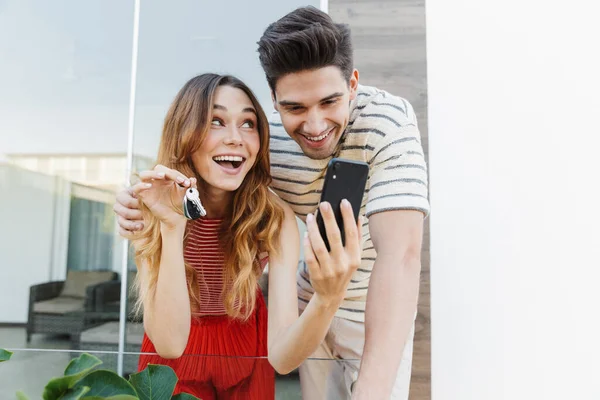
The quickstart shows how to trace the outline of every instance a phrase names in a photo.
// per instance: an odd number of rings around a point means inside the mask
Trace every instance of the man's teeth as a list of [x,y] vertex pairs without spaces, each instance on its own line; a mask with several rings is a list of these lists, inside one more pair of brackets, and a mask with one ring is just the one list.
[[324,134],[320,136],[316,137],[312,137],[306,136],[307,139],[313,141],[318,141],[322,140],[328,136],[331,132],[331,129]]
[[231,161],[236,162],[234,161],[241,162],[243,161],[243,157],[239,156],[218,156],[213,158],[214,161]]

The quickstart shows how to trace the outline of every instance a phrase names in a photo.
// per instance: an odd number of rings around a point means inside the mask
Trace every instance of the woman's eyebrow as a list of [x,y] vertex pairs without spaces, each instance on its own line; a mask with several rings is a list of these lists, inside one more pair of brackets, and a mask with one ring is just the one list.
[[[242,113],[252,113],[256,115],[257,115],[257,112],[255,108],[251,107],[247,107],[242,110]],[[218,104],[214,104],[213,109],[221,110],[224,111],[228,111],[227,107]]]

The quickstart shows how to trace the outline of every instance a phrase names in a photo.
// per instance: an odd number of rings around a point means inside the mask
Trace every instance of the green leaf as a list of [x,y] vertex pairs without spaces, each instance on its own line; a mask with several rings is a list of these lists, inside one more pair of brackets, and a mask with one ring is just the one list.
[[84,386],[82,386],[82,387],[70,389],[62,396],[58,399],[61,400],[78,400],[82,398],[84,394],[85,394],[90,391],[90,387]]
[[143,371],[131,375],[129,380],[136,390],[139,396],[140,400],[155,400],[170,399],[172,395],[178,380],[176,375],[172,368],[168,366],[162,365],[149,364]]
[[95,396],[103,398],[120,395],[126,395],[137,396],[135,389],[123,378],[114,372],[106,370],[98,370],[90,373],[84,377],[75,385],[75,389],[86,386],[91,388],[87,394],[86,398]]
[[101,364],[103,364],[101,360],[94,356],[86,353],[83,353],[80,357],[73,359],[67,366],[64,373],[65,376],[69,376],[78,374],[82,372],[88,372],[92,369]]
[[0,348],[0,362],[6,361],[10,360],[10,359],[13,354],[14,353]]
[[126,395],[115,395],[117,396],[105,397],[100,397],[96,396],[88,397],[83,398],[82,400],[138,400],[140,399],[136,396]]
[[73,388],[78,381],[91,372],[93,368],[103,363],[96,357],[85,353],[83,353],[80,357],[73,359],[68,365],[65,370],[65,376],[53,379],[49,381],[44,390],[43,395],[43,400],[52,400],[59,399],[68,392],[69,389]]
[[16,394],[17,400],[29,400],[29,399],[22,391],[18,391]]
[[190,394],[186,393],[181,393],[174,396],[173,396],[171,400],[202,400]]

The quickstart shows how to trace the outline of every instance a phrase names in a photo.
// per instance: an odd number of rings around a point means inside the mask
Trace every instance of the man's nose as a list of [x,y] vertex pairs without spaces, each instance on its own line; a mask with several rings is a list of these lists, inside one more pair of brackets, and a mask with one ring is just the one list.
[[319,111],[311,111],[308,116],[307,120],[305,122],[303,129],[305,133],[313,136],[317,136],[327,129],[327,123]]

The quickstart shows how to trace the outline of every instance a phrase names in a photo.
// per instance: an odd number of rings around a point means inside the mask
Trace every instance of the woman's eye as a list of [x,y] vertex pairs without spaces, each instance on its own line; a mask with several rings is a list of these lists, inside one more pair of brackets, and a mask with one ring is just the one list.
[[246,121],[242,126],[242,127],[251,129],[254,128],[255,125],[253,121]]
[[223,125],[221,121],[218,119],[213,119],[211,123],[211,125],[216,126],[221,126]]

